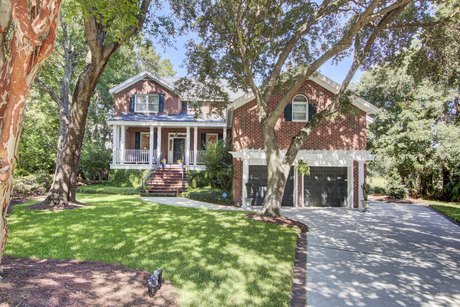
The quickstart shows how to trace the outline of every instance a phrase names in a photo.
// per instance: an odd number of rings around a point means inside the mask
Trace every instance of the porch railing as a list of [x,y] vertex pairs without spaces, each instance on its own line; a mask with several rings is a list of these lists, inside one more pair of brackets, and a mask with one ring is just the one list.
[[[149,156],[149,150],[131,149],[128,149],[124,150],[116,150],[115,153],[116,154],[115,159],[115,163],[118,164],[149,164],[150,161]],[[156,150],[153,151],[153,156],[151,157],[153,160],[153,164],[156,164]]]
[[[206,152],[205,150],[198,150],[197,153],[197,165],[204,164],[204,156]],[[188,164],[193,165],[194,163],[194,152],[195,151],[191,150],[189,155],[190,159],[190,163]]]

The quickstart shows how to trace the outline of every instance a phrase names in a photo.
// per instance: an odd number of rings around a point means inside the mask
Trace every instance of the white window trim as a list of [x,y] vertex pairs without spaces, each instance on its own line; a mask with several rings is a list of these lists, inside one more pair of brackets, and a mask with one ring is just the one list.
[[[159,94],[137,94],[135,95],[134,108],[134,113],[141,113],[158,114],[159,112],[159,105],[160,103],[159,98]],[[158,100],[158,111],[149,111],[147,106],[147,110],[145,111],[138,111],[137,108],[138,97],[140,97],[141,96],[148,96],[146,97],[152,96],[156,96]]]
[[[291,102],[292,104],[291,120],[294,122],[308,122],[309,114],[309,105],[308,98],[305,96],[301,94],[299,94],[294,96]],[[294,113],[295,113],[294,109],[294,105],[305,105],[306,107],[305,115],[306,115],[305,119],[294,119]],[[299,96],[301,96],[305,98],[306,100],[306,102],[295,102],[294,99]],[[296,112],[299,113],[304,113],[302,112]]]

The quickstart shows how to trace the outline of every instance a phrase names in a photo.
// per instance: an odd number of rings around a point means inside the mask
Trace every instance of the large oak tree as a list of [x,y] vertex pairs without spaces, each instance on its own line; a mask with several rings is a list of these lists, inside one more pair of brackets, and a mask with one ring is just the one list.
[[[98,81],[112,55],[124,44],[137,35],[144,25],[152,0],[144,0],[90,1],[82,0],[76,2],[75,6],[68,9],[73,12],[73,21],[63,21],[62,34],[59,49],[63,58],[62,65],[62,74],[56,88],[40,79],[38,85],[44,90],[58,103],[60,112],[60,128],[54,180],[46,199],[38,206],[42,208],[65,208],[70,204],[76,202],[76,186],[81,153],[88,111]],[[70,36],[71,31],[68,25],[76,23],[83,27],[83,46],[74,43],[72,39],[79,39]],[[85,62],[82,68],[76,71],[81,62]]]
[[13,176],[17,158],[17,150],[22,126],[25,103],[34,79],[40,67],[45,60],[53,51],[58,17],[61,0],[30,1],[26,0],[0,0],[0,129],[1,133],[0,144],[0,205],[1,209],[0,226],[0,264],[7,241],[8,231],[6,216],[11,196]]
[[[188,66],[191,73],[201,80],[227,78],[234,87],[243,89],[253,94],[258,107],[259,121],[262,128],[262,138],[268,166],[268,187],[261,214],[275,216],[280,214],[280,206],[288,173],[304,141],[321,121],[339,112],[346,111],[349,99],[346,90],[356,71],[388,57],[395,51],[408,45],[412,36],[429,16],[428,1],[401,0],[397,1],[369,0],[349,1],[338,0],[310,1],[269,0],[259,1],[223,0],[219,1],[172,1],[173,7],[182,18],[199,36],[199,41],[189,43]],[[329,60],[338,61],[348,56],[352,58],[352,64],[333,102],[303,126],[292,139],[285,154],[276,142],[275,127],[286,106],[308,78],[317,73],[321,66]],[[269,108],[269,103],[277,93],[284,93],[276,98],[278,102],[274,108]]]

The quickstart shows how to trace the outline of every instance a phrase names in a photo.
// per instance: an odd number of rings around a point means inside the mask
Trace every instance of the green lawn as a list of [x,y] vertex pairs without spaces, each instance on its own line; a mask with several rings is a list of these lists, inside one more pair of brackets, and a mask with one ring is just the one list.
[[26,209],[27,204],[16,206],[9,219],[10,235],[6,256],[23,257],[92,260],[123,264],[131,268],[151,271],[159,267],[164,268],[164,277],[175,285],[179,292],[181,305],[186,306],[285,306],[289,306],[296,238],[294,229],[244,219],[242,212],[212,211],[144,203],[136,196],[79,194],[79,200],[91,204],[84,208],[59,212],[33,211]]
[[104,184],[94,184],[92,185],[82,186],[78,187],[77,191],[80,193],[101,194],[112,194],[133,195],[138,195],[140,192],[140,188],[128,187],[124,187],[112,186]]
[[422,201],[428,204],[434,209],[449,217],[454,220],[458,222],[460,222],[460,203],[446,202],[435,201],[429,200],[424,200]]

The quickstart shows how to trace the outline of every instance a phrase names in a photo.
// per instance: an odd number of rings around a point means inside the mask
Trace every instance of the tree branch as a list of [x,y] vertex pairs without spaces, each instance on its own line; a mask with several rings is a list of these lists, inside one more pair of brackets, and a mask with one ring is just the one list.
[[49,95],[52,99],[52,100],[56,102],[59,108],[63,107],[62,106],[62,101],[58,95],[57,94],[54,88],[53,88],[47,84],[42,80],[38,77],[36,77],[35,82],[35,83],[38,87]]

